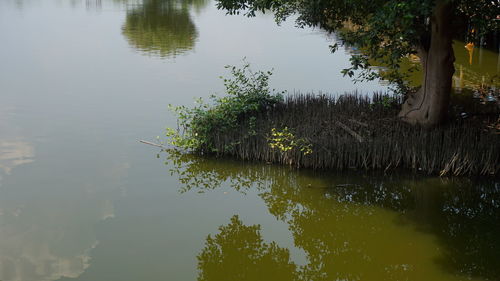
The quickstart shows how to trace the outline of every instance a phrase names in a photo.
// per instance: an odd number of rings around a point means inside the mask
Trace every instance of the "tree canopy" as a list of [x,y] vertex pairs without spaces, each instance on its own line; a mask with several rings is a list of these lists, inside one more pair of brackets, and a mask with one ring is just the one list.
[[[357,79],[374,79],[380,77],[379,73],[369,70],[374,61],[388,67],[391,71],[385,74],[384,78],[402,85],[404,75],[399,71],[401,60],[411,54],[427,57],[422,63],[424,67],[428,61],[435,61],[444,66],[428,64],[438,75],[440,80],[450,80],[449,84],[429,83],[435,96],[445,97],[442,101],[431,100],[425,103],[447,103],[451,85],[451,76],[453,72],[453,52],[451,48],[452,39],[458,36],[469,42],[478,42],[482,36],[489,32],[499,30],[500,0],[411,0],[407,1],[393,0],[272,0],[217,0],[217,8],[226,10],[228,14],[243,14],[250,17],[255,16],[257,12],[273,12],[278,24],[291,16],[296,16],[295,21],[298,27],[319,27],[325,30],[337,32],[344,43],[353,44],[363,50],[362,54],[354,54],[351,59],[351,67],[342,72],[352,78],[357,72]],[[442,119],[443,105],[429,110],[438,112],[430,123],[434,124]],[[333,52],[339,47],[336,43],[332,48]],[[441,56],[432,57],[437,53],[441,53]],[[433,40],[436,47],[431,48]],[[421,120],[415,123],[426,123]],[[433,53],[430,58],[426,55]]]
[[[282,22],[292,15],[297,15],[295,20],[298,27],[319,27],[328,31],[338,31],[345,43],[355,44],[363,49],[363,55],[359,54],[354,55],[351,61],[353,68],[345,73],[350,76],[355,75],[351,70],[366,69],[370,64],[369,59],[374,59],[393,68],[399,68],[400,60],[410,54],[417,54],[418,48],[428,46],[430,37],[430,22],[437,0],[414,0],[410,1],[390,0],[376,0],[372,1],[356,0],[218,0],[217,7],[226,10],[230,14],[243,14],[250,17],[255,16],[256,12],[273,12],[278,23]],[[452,22],[455,37],[459,36],[470,42],[479,42],[481,36],[492,30],[499,30],[500,22],[497,18],[500,14],[500,0],[494,0],[444,0],[440,2],[448,2],[453,13]],[[363,74],[363,78],[374,78],[373,73],[369,76]],[[331,47],[335,50],[339,46],[335,45]]]

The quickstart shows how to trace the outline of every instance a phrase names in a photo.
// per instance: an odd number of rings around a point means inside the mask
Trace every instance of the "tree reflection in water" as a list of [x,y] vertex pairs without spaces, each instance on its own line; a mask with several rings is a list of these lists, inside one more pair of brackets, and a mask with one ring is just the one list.
[[215,280],[223,281],[228,280],[250,281],[261,279],[263,275],[270,280],[278,280],[288,281],[297,280],[297,275],[296,265],[290,261],[290,255],[288,249],[284,249],[277,246],[275,242],[268,244],[264,243],[260,233],[260,226],[256,225],[252,226],[247,226],[243,224],[236,214],[231,219],[231,223],[226,226],[221,226],[219,229],[220,233],[212,237],[208,235],[204,249],[198,257],[200,274],[198,280],[202,281]]
[[126,22],[122,28],[122,32],[131,46],[140,51],[149,55],[164,57],[174,57],[193,49],[198,33],[189,13],[191,7],[199,9],[206,5],[207,0],[144,0],[142,5],[139,5],[127,11]]
[[178,175],[184,191],[207,191],[229,183],[234,188],[243,193],[249,189],[257,189],[267,206],[270,213],[288,224],[296,247],[303,249],[307,256],[308,264],[301,266],[295,265],[290,260],[287,250],[279,248],[274,242],[267,244],[263,243],[258,226],[246,226],[235,216],[229,225],[220,227],[220,233],[207,239],[205,247],[199,256],[199,280],[257,280],[253,276],[258,273],[267,280],[275,280],[269,276],[262,260],[267,260],[292,280],[496,280],[500,274],[500,185],[496,180],[480,181],[465,179],[447,179],[409,176],[343,175],[329,176],[307,171],[293,171],[286,167],[240,163],[236,161],[205,158],[169,151],[167,157],[172,166],[171,173]]

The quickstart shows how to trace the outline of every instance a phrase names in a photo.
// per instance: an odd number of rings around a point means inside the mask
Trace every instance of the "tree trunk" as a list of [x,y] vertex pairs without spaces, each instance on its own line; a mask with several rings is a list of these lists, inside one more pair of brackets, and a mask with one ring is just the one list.
[[418,47],[418,51],[423,71],[422,87],[415,93],[409,95],[402,108],[398,116],[403,120],[412,124],[418,124],[427,127],[432,127],[441,123],[446,117],[449,104],[451,90],[452,76],[454,72],[454,68],[453,64],[455,59],[452,47],[451,21],[452,13],[452,6],[451,1],[442,0],[438,0],[434,9],[433,15],[430,20],[430,42],[427,46],[423,45]]

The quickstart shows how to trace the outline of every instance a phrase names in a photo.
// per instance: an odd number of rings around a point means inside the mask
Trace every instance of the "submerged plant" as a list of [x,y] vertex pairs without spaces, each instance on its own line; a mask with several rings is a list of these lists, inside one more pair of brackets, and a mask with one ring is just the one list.
[[[210,96],[212,103],[206,103],[201,99],[197,99],[197,106],[190,108],[183,106],[179,106],[175,107],[170,105],[170,109],[178,115],[178,129],[167,128],[166,134],[169,139],[169,143],[179,148],[201,152],[219,152],[215,147],[213,139],[214,135],[225,133],[237,129],[245,118],[249,118],[250,121],[259,112],[264,110],[283,100],[283,92],[277,92],[273,89],[269,89],[269,78],[273,73],[270,71],[252,71],[249,63],[245,62],[243,67],[239,68],[235,66],[226,66],[231,72],[231,78],[223,78],[226,94],[224,97]],[[250,122],[248,130],[250,135],[255,131],[254,122]]]

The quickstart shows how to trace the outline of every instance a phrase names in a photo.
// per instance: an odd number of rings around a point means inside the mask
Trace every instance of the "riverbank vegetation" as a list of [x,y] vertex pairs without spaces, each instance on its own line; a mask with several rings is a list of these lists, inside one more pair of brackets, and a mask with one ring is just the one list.
[[464,116],[450,108],[448,122],[438,127],[432,128],[415,127],[399,120],[397,113],[403,101],[401,97],[376,92],[370,97],[354,93],[336,96],[304,94],[284,95],[269,88],[269,77],[271,72],[253,72],[246,63],[243,68],[230,67],[233,78],[223,79],[228,96],[214,97],[211,104],[200,102],[195,108],[172,107],[179,117],[178,129],[167,129],[170,144],[182,149],[202,154],[214,154],[220,156],[232,156],[245,160],[255,160],[307,168],[345,170],[354,169],[391,171],[403,168],[428,174],[451,175],[498,175],[500,170],[500,136],[495,126],[499,113],[470,116]]
[[171,144],[182,149],[193,150],[202,153],[220,153],[233,148],[241,141],[225,142],[223,149],[219,148],[220,139],[214,139],[214,135],[221,136],[237,129],[244,123],[246,128],[246,135],[241,137],[255,136],[257,130],[255,123],[257,114],[270,109],[279,102],[283,101],[283,92],[277,92],[269,88],[269,79],[272,74],[272,71],[252,71],[249,64],[245,62],[241,69],[234,66],[225,66],[231,71],[232,78],[223,78],[226,93],[224,97],[211,96],[211,103],[206,103],[201,99],[197,99],[197,106],[193,108],[169,105],[170,109],[178,115],[178,129],[167,128],[167,135]]
[[[305,94],[284,95],[269,89],[268,79],[271,73],[250,71],[247,63],[242,69],[231,67],[233,78],[224,80],[227,97],[212,97],[211,105],[201,102],[195,108],[173,107],[179,118],[178,130],[169,129],[167,135],[172,145],[199,153],[235,156],[244,160],[255,160],[316,169],[358,169],[386,171],[403,168],[428,174],[451,175],[498,175],[500,168],[500,144],[498,106],[489,114],[468,114],[452,101],[451,90],[455,56],[452,46],[453,39],[462,34],[471,46],[487,34],[499,30],[500,7],[492,1],[433,0],[419,1],[399,1],[389,0],[369,2],[361,1],[299,1],[217,0],[217,7],[231,14],[244,14],[252,18],[258,12],[272,12],[278,24],[293,15],[299,27],[312,26],[338,34],[342,44],[356,46],[361,52],[352,53],[351,67],[343,70],[343,74],[358,80],[370,80],[383,78],[402,87],[404,95],[395,96],[378,92],[367,96],[354,93],[334,96]],[[412,65],[409,70],[402,68],[402,61],[414,56],[422,72],[421,87],[415,90],[403,86],[409,73],[416,68]],[[385,67],[383,72],[372,71],[374,62]],[[334,52],[340,45],[336,44],[331,47]],[[494,96],[486,89],[488,99]],[[352,28],[345,28],[348,23]]]

